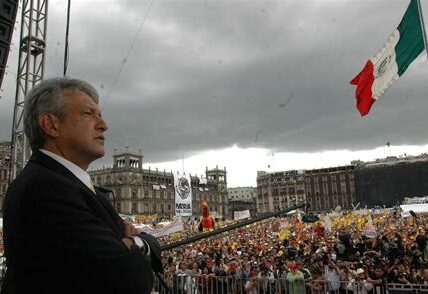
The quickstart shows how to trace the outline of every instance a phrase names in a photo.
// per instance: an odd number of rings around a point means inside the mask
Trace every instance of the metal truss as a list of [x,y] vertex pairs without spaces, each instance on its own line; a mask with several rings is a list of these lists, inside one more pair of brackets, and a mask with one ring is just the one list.
[[25,165],[28,160],[31,151],[30,150],[27,139],[24,133],[23,117],[23,113],[25,98],[29,90],[42,81],[44,74],[47,25],[47,20],[48,0],[22,0],[21,19],[21,27],[19,51],[19,57],[14,110],[12,130],[12,147],[11,180],[13,180]]

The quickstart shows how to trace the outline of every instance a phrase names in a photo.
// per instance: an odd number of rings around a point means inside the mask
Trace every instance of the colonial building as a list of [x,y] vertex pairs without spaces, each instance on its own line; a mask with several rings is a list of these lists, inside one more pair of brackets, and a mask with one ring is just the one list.
[[[149,169],[143,169],[143,155],[129,152],[124,152],[112,155],[114,162],[112,167],[93,170],[89,172],[94,184],[111,190],[110,196],[113,204],[119,212],[127,214],[156,214],[169,217],[175,214],[175,194],[173,173],[169,172]],[[193,216],[200,216],[200,202],[207,199],[211,212],[220,218],[229,218],[227,191],[227,184],[226,169],[216,169],[206,170],[204,179],[191,175],[192,200]]]
[[310,204],[310,210],[319,212],[334,209],[338,206],[342,208],[351,208],[356,199],[355,191],[354,176],[355,165],[328,168],[299,171],[296,170],[270,173],[262,172],[258,171],[257,182],[257,211],[260,212],[274,211],[301,204],[306,203]]
[[10,173],[11,155],[11,146],[10,142],[0,142],[0,210],[3,206],[3,201],[8,185]]
[[288,207],[306,203],[304,172],[295,170],[287,171],[268,173],[261,171],[257,171],[257,212],[260,213],[285,209]]
[[234,188],[229,188],[227,189],[228,193],[228,197],[229,201],[242,201],[251,202],[257,198],[257,188],[253,187],[236,187]]
[[257,207],[256,203],[257,199],[257,188],[253,187],[237,187],[235,188],[228,188],[228,194],[229,202],[230,214],[233,218],[235,210],[236,211],[249,210],[251,216],[256,215],[257,211]]
[[349,165],[345,166],[318,169],[308,170],[305,171],[305,189],[307,202],[310,206],[310,210],[319,212],[334,209],[338,206],[347,209],[352,208],[352,203],[356,201],[354,178],[355,165]]
[[258,212],[274,211],[306,201],[310,205],[309,209],[315,212],[323,212],[332,210],[339,206],[343,209],[353,209],[358,203],[360,207],[370,207],[382,206],[391,207],[402,203],[406,198],[417,197],[424,197],[428,195],[428,154],[425,153],[417,156],[402,156],[398,157],[392,156],[369,162],[353,161],[350,165],[308,170],[301,172],[293,171],[272,173],[258,172],[257,181],[257,208]]

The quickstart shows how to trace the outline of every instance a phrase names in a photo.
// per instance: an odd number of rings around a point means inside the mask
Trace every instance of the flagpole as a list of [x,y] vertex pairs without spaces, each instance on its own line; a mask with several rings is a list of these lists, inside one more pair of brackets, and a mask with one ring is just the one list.
[[425,48],[426,53],[428,59],[428,49],[426,33],[424,21],[422,10],[420,2],[420,0],[417,0],[419,16],[421,24],[421,28],[423,33],[423,37]]
[[182,173],[184,176],[184,152],[182,152]]

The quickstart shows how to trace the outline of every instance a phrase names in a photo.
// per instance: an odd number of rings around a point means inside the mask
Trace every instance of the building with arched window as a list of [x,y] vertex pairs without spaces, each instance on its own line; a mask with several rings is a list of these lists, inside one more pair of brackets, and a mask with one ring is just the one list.
[[[126,214],[157,214],[161,216],[169,217],[175,214],[175,198],[174,179],[172,171],[170,172],[143,168],[143,155],[130,152],[125,152],[113,154],[113,166],[111,167],[91,170],[89,173],[94,184],[111,190],[110,199],[118,212]],[[219,218],[230,218],[228,209],[227,186],[227,176],[226,169],[220,169],[217,167],[213,169],[206,169],[204,178],[191,175],[191,180],[193,215],[199,218],[200,212],[200,202],[207,199],[211,211]]]

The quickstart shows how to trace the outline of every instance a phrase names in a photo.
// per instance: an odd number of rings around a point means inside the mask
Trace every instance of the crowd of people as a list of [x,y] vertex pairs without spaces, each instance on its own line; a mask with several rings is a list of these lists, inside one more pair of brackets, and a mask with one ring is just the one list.
[[[392,213],[386,211],[375,214],[369,211],[361,214],[347,213],[329,217],[319,221],[308,223],[302,222],[297,214],[282,218],[270,219],[168,251],[163,251],[164,276],[176,293],[234,293],[303,293],[347,292],[362,293],[383,293],[386,283],[407,284],[428,284],[427,217],[422,215],[403,218],[398,212]],[[165,237],[160,240],[163,244],[173,242],[172,237]],[[184,236],[188,237],[192,230],[187,228]]]

